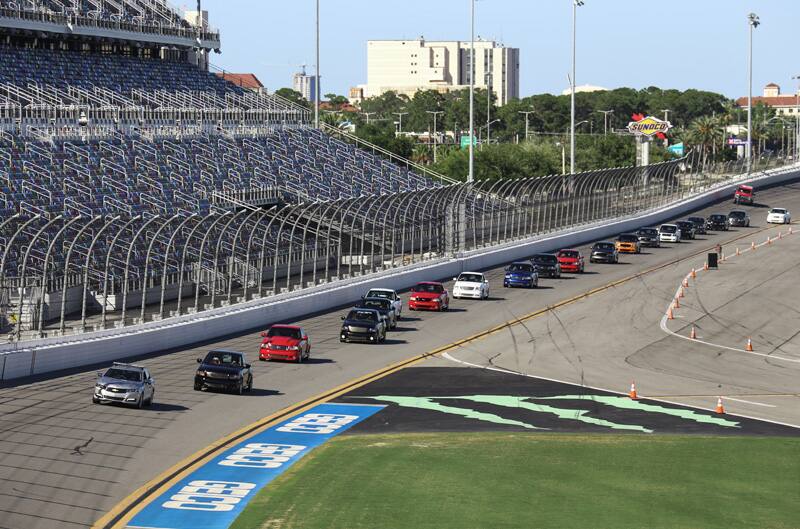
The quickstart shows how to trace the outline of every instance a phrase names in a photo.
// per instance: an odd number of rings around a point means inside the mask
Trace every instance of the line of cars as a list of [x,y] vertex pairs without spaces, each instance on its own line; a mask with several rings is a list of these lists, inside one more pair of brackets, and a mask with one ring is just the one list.
[[[751,218],[745,210],[733,210],[727,214],[717,213],[705,217],[693,216],[657,227],[644,227],[633,233],[623,233],[613,241],[601,241],[593,244],[589,257],[590,263],[618,263],[620,253],[641,253],[642,247],[660,247],[662,243],[677,243],[711,231],[727,231],[730,226],[749,227]],[[396,328],[402,315],[403,301],[394,289],[375,288],[368,291],[342,319],[340,342],[361,342],[377,344],[386,340],[387,332]],[[152,405],[155,394],[155,381],[146,367],[115,362],[109,369],[98,373],[93,396],[93,403],[118,403],[142,407]],[[253,389],[253,370],[242,351],[212,350],[199,359],[194,379],[194,390],[217,389],[241,394]],[[565,273],[584,273],[586,265],[584,255],[578,249],[563,249],[555,253],[537,253],[529,260],[512,262],[504,271],[503,287],[537,288],[540,277],[559,278]],[[262,361],[278,360],[302,363],[311,357],[311,344],[307,332],[299,325],[274,324],[263,333],[258,358]],[[408,305],[410,311],[424,310],[447,311],[450,305],[450,296],[444,284],[432,281],[418,282],[411,290]],[[486,276],[479,272],[464,272],[454,279],[453,298],[489,299],[490,285]],[[767,223],[791,224],[791,214],[786,208],[772,208],[767,215]],[[740,187],[737,191],[736,202],[753,202],[754,191]]]

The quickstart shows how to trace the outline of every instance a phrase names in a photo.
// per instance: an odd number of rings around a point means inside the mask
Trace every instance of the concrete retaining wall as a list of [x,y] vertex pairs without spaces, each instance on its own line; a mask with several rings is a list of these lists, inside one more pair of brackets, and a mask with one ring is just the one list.
[[354,302],[367,290],[374,287],[406,289],[418,281],[452,277],[463,271],[485,269],[529,256],[534,253],[576,246],[648,225],[655,225],[731,195],[737,184],[748,182],[758,186],[773,185],[800,178],[800,168],[776,170],[745,180],[720,186],[693,198],[640,215],[580,226],[486,249],[468,252],[452,258],[425,262],[392,271],[350,278],[303,291],[292,292],[190,315],[118,329],[111,329],[84,334],[48,338],[0,346],[0,381],[91,364],[107,362],[133,356],[186,345],[256,328],[264,328],[274,322],[294,320],[305,315]]

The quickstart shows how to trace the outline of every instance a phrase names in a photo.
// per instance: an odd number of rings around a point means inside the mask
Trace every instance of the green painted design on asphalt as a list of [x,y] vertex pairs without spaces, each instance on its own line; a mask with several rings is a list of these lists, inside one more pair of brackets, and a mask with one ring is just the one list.
[[537,412],[555,414],[559,419],[576,420],[582,422],[606,427],[617,430],[632,430],[647,433],[652,433],[653,431],[644,427],[637,425],[620,424],[594,417],[584,416],[589,410],[584,410],[557,408],[545,405],[527,401],[527,397],[521,397],[502,395],[476,395],[472,396],[450,397],[441,397],[438,399],[458,399],[467,400],[512,408],[521,408]]
[[561,396],[543,397],[530,397],[539,400],[591,400],[616,407],[622,409],[627,409],[657,413],[673,416],[701,423],[712,424],[725,427],[740,428],[739,423],[704,413],[699,413],[692,409],[672,408],[668,408],[657,405],[644,403],[627,397],[594,395],[559,395]]
[[499,424],[519,426],[529,429],[542,430],[550,430],[547,428],[541,428],[519,421],[504,418],[493,414],[480,412],[473,410],[443,405],[433,401],[434,397],[383,396],[366,397],[367,398],[387,402],[392,402],[404,407],[423,409],[461,416],[471,419]]

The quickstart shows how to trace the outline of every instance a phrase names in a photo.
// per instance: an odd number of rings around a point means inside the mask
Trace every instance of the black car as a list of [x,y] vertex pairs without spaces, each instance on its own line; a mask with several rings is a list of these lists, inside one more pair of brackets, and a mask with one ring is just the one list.
[[557,257],[555,254],[547,254],[543,253],[541,254],[536,254],[532,256],[531,260],[539,277],[561,278],[561,267]]
[[619,258],[615,243],[611,242],[603,241],[594,244],[591,249],[590,262],[594,263],[598,262],[613,263],[619,263]]
[[250,364],[246,362],[245,354],[241,352],[222,350],[213,350],[208,352],[204,359],[198,358],[196,362],[200,364],[196,372],[194,382],[194,390],[199,391],[206,388],[233,391],[239,394],[252,390],[253,382],[253,375]]
[[384,324],[387,329],[392,329],[396,328],[397,323],[394,305],[391,300],[385,298],[369,297],[365,297],[355,305],[355,308],[368,309],[373,309],[378,311],[384,320]]
[[361,341],[376,344],[386,339],[386,327],[379,311],[372,309],[365,309],[357,308],[351,310],[348,315],[342,317],[343,322],[340,334],[340,342]]
[[677,225],[681,232],[681,238],[686,240],[687,239],[696,239],[696,229],[695,224],[687,219],[688,220],[684,220],[676,221],[674,225]]
[[652,227],[648,227],[646,228],[641,228],[637,233],[638,238],[640,246],[645,247],[653,247],[657,248],[661,247],[660,242],[659,234],[657,229]]
[[693,216],[686,219],[687,220],[695,225],[695,234],[706,234],[706,219],[702,217]]
[[732,210],[728,215],[728,223],[730,226],[745,227],[750,227],[750,218],[747,212],[743,210]]
[[724,231],[728,231],[728,219],[726,215],[722,214],[712,214],[707,218],[706,225],[707,229],[712,230]]

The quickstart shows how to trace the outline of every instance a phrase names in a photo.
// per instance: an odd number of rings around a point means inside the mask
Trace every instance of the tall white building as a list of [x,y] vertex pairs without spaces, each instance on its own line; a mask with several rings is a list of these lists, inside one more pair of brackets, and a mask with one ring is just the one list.
[[421,38],[416,40],[382,40],[368,41],[368,76],[364,97],[374,97],[389,91],[393,91],[410,96],[420,90],[438,90],[444,92],[469,87],[471,74],[475,74],[475,87],[482,88],[491,87],[500,106],[519,96],[519,49],[505,47],[493,41],[479,40],[475,42],[475,65],[470,69],[470,41],[428,41]]
[[305,70],[305,66],[303,66],[302,72],[295,73],[293,77],[293,89],[301,94],[307,101],[314,102],[316,101],[316,77],[312,75],[308,75]]

